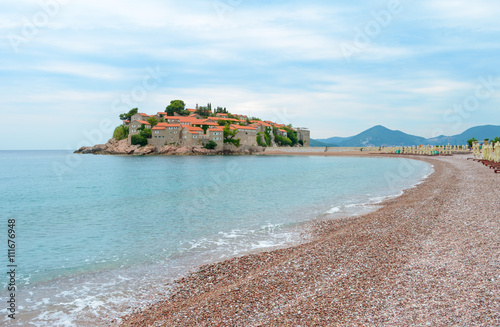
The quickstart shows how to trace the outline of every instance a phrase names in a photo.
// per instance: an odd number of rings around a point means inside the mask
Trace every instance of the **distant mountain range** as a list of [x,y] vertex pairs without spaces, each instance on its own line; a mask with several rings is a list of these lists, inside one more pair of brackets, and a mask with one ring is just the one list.
[[357,135],[349,137],[333,137],[326,139],[311,140],[311,146],[321,147],[326,146],[353,147],[399,146],[428,145],[465,145],[468,139],[475,138],[481,141],[487,138],[492,139],[500,136],[500,126],[488,125],[473,127],[460,134],[452,136],[444,136],[444,135],[429,139],[422,137],[412,135],[396,130],[391,130],[381,125],[377,125]]

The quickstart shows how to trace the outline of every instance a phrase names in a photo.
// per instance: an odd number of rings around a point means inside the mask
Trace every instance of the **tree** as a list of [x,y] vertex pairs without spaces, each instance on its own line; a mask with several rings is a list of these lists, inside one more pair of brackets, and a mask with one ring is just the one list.
[[257,144],[262,147],[267,147],[267,145],[263,140],[262,142],[262,137],[263,133],[261,132],[260,131],[257,135]]
[[138,108],[132,108],[128,113],[120,114],[119,117],[122,120],[130,120],[132,116],[136,114],[138,112]]
[[495,137],[497,138],[493,139],[492,143],[495,143],[500,142],[500,137]]
[[221,126],[225,126],[226,125],[226,121],[224,120],[218,120],[218,125]]
[[121,125],[117,127],[116,127],[113,134],[113,138],[119,141],[120,140],[122,140],[128,138],[129,130],[129,129],[127,126]]
[[152,136],[152,130],[150,129],[143,128],[140,133],[141,136],[145,138],[151,138]]
[[264,134],[265,141],[267,145],[267,146],[271,146],[271,138],[270,134],[266,128],[266,132]]
[[212,114],[208,106],[206,107],[204,107],[200,106],[196,111],[195,113],[201,116],[206,117],[210,116]]
[[472,138],[468,140],[467,141],[469,148],[472,148],[474,142],[477,142],[478,140],[474,138]]
[[235,145],[237,147],[239,147],[240,143],[240,139],[235,139],[236,134],[237,136],[238,130],[236,129],[231,130],[230,124],[228,122],[223,129],[224,135],[224,143],[231,143]]
[[186,110],[185,109],[185,105],[184,101],[180,100],[172,100],[169,106],[167,106],[165,112],[167,112],[168,117],[169,116],[174,116],[174,113],[178,113],[180,115],[186,116],[190,114],[190,112]]
[[286,137],[279,135],[276,134],[275,137],[275,141],[278,145],[283,146],[291,146],[292,142],[288,137]]
[[158,120],[154,117],[149,117],[147,121],[150,123],[152,128],[158,124]]
[[143,146],[147,145],[147,139],[141,135],[139,134],[135,134],[137,135],[132,135],[131,140],[131,144],[134,145],[138,145]]
[[212,140],[211,140],[206,144],[205,144],[204,148],[209,149],[215,149],[217,147],[217,143]]
[[297,132],[292,129],[291,124],[289,125],[284,127],[284,128],[287,132],[288,137],[291,141],[291,145],[292,147],[296,145],[298,142]]

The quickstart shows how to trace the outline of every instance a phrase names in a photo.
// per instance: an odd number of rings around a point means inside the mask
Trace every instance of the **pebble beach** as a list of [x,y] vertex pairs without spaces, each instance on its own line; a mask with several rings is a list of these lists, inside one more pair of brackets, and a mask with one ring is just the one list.
[[[378,210],[367,215],[315,222],[309,229],[313,230],[312,240],[292,247],[248,255],[201,267],[193,273],[177,281],[169,297],[158,299],[155,304],[113,322],[110,326],[369,326],[500,326],[500,175],[480,164],[467,159],[467,155],[438,157],[414,157],[431,163],[436,171],[423,183],[406,191],[402,196],[384,202]],[[164,293],[168,285],[158,285],[158,293]]]

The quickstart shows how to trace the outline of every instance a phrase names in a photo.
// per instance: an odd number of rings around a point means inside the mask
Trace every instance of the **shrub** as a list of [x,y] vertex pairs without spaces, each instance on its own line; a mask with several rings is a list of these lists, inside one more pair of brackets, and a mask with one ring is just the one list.
[[271,138],[270,134],[266,131],[266,133],[264,135],[266,144],[268,145],[266,146],[271,146]]
[[275,135],[275,140],[278,145],[283,146],[288,146],[292,145],[292,141],[287,137],[284,137],[279,135]]
[[206,144],[205,144],[204,148],[209,149],[215,149],[217,147],[217,143],[212,140],[211,140]]
[[146,138],[151,138],[152,136],[152,130],[150,129],[146,129],[146,128],[142,130],[141,129],[140,135],[145,138],[148,139]]
[[262,137],[262,132],[261,132],[257,134],[257,144],[262,147],[267,147],[267,144],[264,142],[262,140],[261,135]]
[[143,146],[147,145],[147,138],[146,138],[139,134],[140,135],[133,135],[131,138],[131,144],[134,145],[138,145]]
[[478,139],[472,138],[468,140],[467,141],[469,148],[472,148],[473,143],[478,141],[476,140]]
[[119,141],[128,138],[129,130],[129,129],[127,126],[121,125],[117,127],[116,127],[113,134],[113,138]]

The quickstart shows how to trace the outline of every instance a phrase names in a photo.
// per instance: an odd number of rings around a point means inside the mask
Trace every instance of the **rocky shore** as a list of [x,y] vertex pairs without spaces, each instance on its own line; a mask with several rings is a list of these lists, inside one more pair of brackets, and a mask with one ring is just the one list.
[[[478,163],[466,160],[466,156],[422,158],[435,166],[435,173],[416,188],[408,190],[399,198],[387,201],[380,210],[364,216],[316,223],[316,236],[313,241],[289,248],[249,255],[206,266],[178,281],[171,297],[158,299],[156,304],[116,321],[111,325],[130,326],[426,326],[500,326],[500,177]],[[165,290],[167,285],[158,285],[158,294]]]
[[111,139],[105,144],[100,144],[90,147],[82,147],[74,152],[75,153],[83,154],[108,155],[229,155],[233,154],[237,155],[254,154],[264,152],[264,148],[258,147],[242,146],[238,148],[232,145],[228,144],[221,149],[210,150],[201,146],[187,147],[181,147],[170,145],[163,146],[159,149],[152,145],[148,145],[141,147],[137,145],[130,145],[126,139],[118,141],[115,139]]

